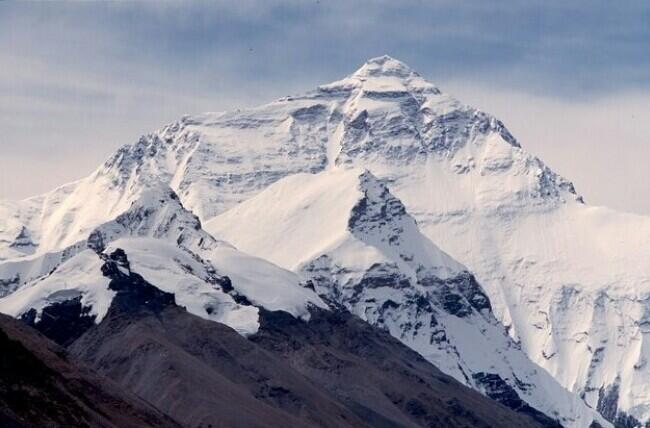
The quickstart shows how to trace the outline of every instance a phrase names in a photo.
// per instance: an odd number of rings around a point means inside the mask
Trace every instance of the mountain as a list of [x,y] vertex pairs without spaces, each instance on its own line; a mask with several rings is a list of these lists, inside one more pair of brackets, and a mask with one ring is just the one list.
[[[316,421],[324,426],[349,426],[347,420],[362,423],[333,399],[320,391],[280,361],[258,349],[234,330],[220,323],[204,320],[176,305],[174,294],[168,293],[153,285],[133,270],[129,254],[120,248],[110,252],[101,268],[115,294],[108,311],[102,321],[88,329],[67,348],[72,355],[150,402],[166,414],[188,427],[209,426],[309,426],[309,421]],[[302,400],[302,412],[292,412],[292,401]],[[289,397],[283,401],[284,390]]]
[[[153,405],[164,414],[187,427],[227,424],[231,426],[416,426],[444,423],[450,426],[558,426],[553,419],[537,411],[517,413],[474,392],[446,376],[385,333],[368,327],[351,315],[338,311],[332,314],[322,300],[295,275],[264,260],[249,256],[204,232],[199,220],[184,208],[172,190],[161,185],[145,189],[124,213],[91,231],[87,239],[61,250],[2,263],[1,268],[6,275],[18,278],[17,289],[0,300],[0,310],[18,317],[67,349],[70,355]],[[326,343],[338,335],[353,336],[355,340]],[[314,360],[315,348],[319,355],[337,355],[336,359]],[[347,361],[345,375],[338,377],[341,361]],[[384,365],[388,360],[401,371],[387,370]],[[364,378],[367,372],[374,372],[375,381]],[[292,340],[287,340],[287,326],[292,329]],[[370,352],[379,360],[367,359]],[[326,328],[328,340],[322,337]]]
[[130,427],[172,428],[180,426],[150,405],[133,394],[125,391],[112,382],[69,360],[66,351],[22,323],[4,315],[0,315],[0,342],[2,349],[0,356],[0,425],[10,428],[53,427],[88,427],[97,426],[117,428]]
[[[571,392],[621,427],[650,420],[650,383],[645,340],[650,278],[650,218],[586,205],[570,183],[525,150],[500,121],[445,94],[401,62],[386,56],[372,59],[350,76],[301,95],[291,96],[254,109],[188,116],[121,149],[87,178],[24,201],[0,202],[0,285],[7,296],[58,264],[59,253],[84,243],[95,229],[123,215],[147,188],[168,185],[185,207],[209,225],[280,180],[298,174],[317,174],[336,169],[365,169],[385,185],[417,224],[418,240],[438,247],[472,276],[489,301],[492,315],[504,325],[513,341],[527,356]],[[330,256],[342,256],[342,249],[331,255],[325,243],[306,238],[312,247],[303,249],[299,240],[286,256],[301,263],[322,249]],[[339,218],[320,217],[313,225],[316,234],[323,230],[346,231]],[[296,271],[291,290],[310,290],[299,286],[310,278],[302,266],[277,263]],[[241,235],[232,241],[269,243],[272,239],[253,235],[240,226]],[[242,254],[224,244],[213,250],[189,250],[208,261],[208,252]],[[251,335],[260,319],[250,316],[236,328]],[[299,299],[298,314],[318,299],[314,294]],[[382,243],[362,246],[375,254]],[[409,272],[414,266],[399,262],[400,271]],[[394,261],[404,260],[394,251],[387,256]],[[218,276],[223,277],[230,263],[224,263]],[[436,258],[433,267],[447,266]],[[324,300],[332,297],[321,289]],[[275,213],[282,207],[270,206]],[[289,196],[281,198],[290,205]]]
[[[544,424],[529,416],[515,412],[465,387],[437,370],[418,355],[386,334],[345,313],[312,308],[310,322],[285,312],[261,310],[259,330],[249,339],[221,323],[201,318],[176,305],[174,295],[161,290],[133,271],[128,254],[119,248],[105,254],[101,270],[115,294],[103,319],[86,330],[63,350],[51,344],[65,358],[88,366],[149,403],[184,427],[228,426],[233,427],[295,427],[299,426],[346,427],[382,426],[401,427],[441,425],[458,427],[557,426],[549,419],[543,420]],[[69,322],[43,329],[46,334],[57,338],[59,329],[67,330]],[[158,422],[152,417],[153,426],[167,426],[166,422]],[[73,418],[84,414],[71,407]],[[103,426],[101,422],[90,421],[88,426]],[[42,386],[37,384],[33,386],[40,394]],[[40,411],[42,419],[51,413]],[[24,373],[19,379],[32,378]],[[15,351],[9,357],[20,357]]]
[[0,311],[15,316],[29,319],[34,323],[49,323],[52,317],[42,315],[63,310],[84,327],[60,339],[64,343],[75,338],[87,328],[103,319],[115,295],[102,269],[107,257],[117,249],[128,252],[130,260],[129,268],[133,268],[146,279],[155,283],[161,290],[175,294],[178,303],[200,317],[224,323],[244,334],[252,334],[258,330],[258,305],[270,310],[284,310],[296,316],[309,317],[308,307],[313,306],[326,308],[325,303],[312,291],[301,286],[299,277],[263,260],[241,253],[228,244],[215,239],[202,229],[199,219],[184,208],[173,191],[163,185],[144,189],[127,210],[116,218],[95,228],[86,238],[62,250],[0,263],[0,271],[5,278],[14,278],[17,290],[0,300]]
[[207,223],[205,228],[215,235],[228,240],[241,249],[300,273],[325,300],[345,308],[369,323],[385,330],[422,355],[437,367],[464,383],[513,408],[528,404],[528,412],[558,415],[563,425],[570,426],[588,426],[594,416],[582,401],[557,384],[550,375],[530,361],[494,316],[489,299],[468,269],[455,261],[424,236],[401,202],[391,194],[388,188],[368,171],[334,168],[318,174],[298,174],[279,180],[260,193]]

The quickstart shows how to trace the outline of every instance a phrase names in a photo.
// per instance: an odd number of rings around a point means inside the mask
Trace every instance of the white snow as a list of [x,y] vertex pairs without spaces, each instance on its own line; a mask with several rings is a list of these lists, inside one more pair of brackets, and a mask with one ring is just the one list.
[[297,275],[281,268],[263,259],[251,256],[231,248],[221,248],[211,251],[207,256],[220,273],[224,274],[232,280],[233,287],[239,292],[244,295],[253,303],[272,311],[282,310],[302,319],[309,319],[310,315],[308,311],[309,307],[313,306],[327,309],[327,305],[312,291],[302,286]]
[[92,250],[84,250],[71,259],[58,266],[54,272],[41,280],[30,282],[13,293],[0,300],[0,312],[17,317],[25,313],[30,309],[35,309],[39,318],[43,308],[51,304],[72,298],[81,297],[81,305],[92,308],[88,314],[96,316],[96,322],[100,322],[105,315],[116,292],[108,289],[109,279],[103,276],[100,268],[103,262]]
[[[363,241],[374,248],[371,255],[365,250],[352,245],[348,241],[359,239],[348,226],[353,209],[365,195],[372,199],[380,200],[383,187],[375,178],[362,170],[334,168],[318,174],[298,174],[284,178],[270,186],[259,194],[206,223],[205,227],[211,234],[234,244],[238,249],[258,256],[291,270],[296,270],[303,264],[316,258],[329,250],[337,249],[345,259],[344,265],[353,263],[367,268],[379,258],[394,261],[416,276],[413,266],[425,265],[436,270],[437,277],[446,278],[465,269],[420,234],[415,223],[410,218],[404,221],[399,220],[400,238],[409,248],[398,248],[382,241],[383,237],[374,230],[364,235]],[[405,262],[399,253],[408,253],[413,262]]]
[[138,273],[148,282],[162,290],[174,294],[177,304],[186,308],[189,312],[202,318],[226,324],[244,335],[256,333],[259,327],[258,318],[258,309],[253,306],[245,306],[237,304],[230,295],[224,293],[218,285],[210,283],[210,265],[195,258],[191,254],[164,240],[147,238],[129,238],[113,241],[105,251],[108,255],[119,247],[126,252],[132,271]]
[[349,236],[347,225],[351,209],[361,197],[361,192],[357,188],[359,171],[346,172],[336,169],[317,176],[310,174],[296,174],[288,177],[261,192],[256,198],[244,202],[233,209],[205,224],[205,228],[213,235],[225,240],[229,239],[239,249],[248,253],[257,255],[286,268],[293,269],[304,261],[312,259],[318,251],[338,244]]
[[645,364],[648,357],[646,322],[650,305],[648,294],[650,287],[649,247],[650,223],[646,217],[620,213],[604,208],[568,203],[548,211],[521,213],[502,216],[476,215],[464,222],[439,221],[425,225],[425,230],[457,258],[464,261],[477,275],[488,292],[497,312],[532,359],[553,374],[563,385],[579,394],[584,392],[589,403],[596,407],[600,386],[621,383],[620,407],[643,421],[650,415],[650,372]]
[[[167,240],[143,237],[128,237],[112,241],[103,252],[109,254],[119,247],[126,252],[132,272],[142,275],[145,280],[162,290],[174,294],[177,303],[199,317],[228,325],[244,335],[254,334],[259,328],[258,307],[238,304],[215,282],[215,278],[225,275],[230,277],[234,289],[254,304],[273,311],[278,310],[286,311],[297,317],[309,319],[309,306],[328,308],[313,291],[303,287],[296,275],[264,260],[249,256],[227,246],[217,248],[204,254],[205,260]],[[106,313],[115,294],[108,286],[109,278],[102,276],[101,267],[104,262],[90,248],[80,251],[48,273],[26,282],[16,291],[0,300],[0,312],[19,317],[33,307],[39,315],[43,308],[57,301],[65,300],[79,296],[83,305],[91,308],[90,314],[97,316],[96,322],[100,322]],[[48,254],[44,258],[48,260],[53,257]]]
[[97,284],[108,285],[108,279],[102,277],[100,269],[102,263],[98,255],[81,271],[84,275],[76,274],[72,269],[85,264],[93,253],[88,247],[109,254],[119,247],[126,252],[133,272],[140,274],[149,282],[160,289],[174,294],[178,304],[197,316],[229,325],[243,335],[254,334],[259,327],[257,307],[237,304],[231,295],[223,291],[216,281],[222,275],[231,276],[233,288],[254,304],[270,310],[284,310],[297,317],[309,318],[309,306],[328,308],[315,293],[301,285],[297,276],[266,261],[241,253],[225,242],[218,241],[202,229],[199,220],[184,208],[171,189],[154,183],[152,187],[142,189],[128,208],[114,219],[98,226],[87,238],[59,251],[31,255],[0,263],[0,279],[11,282],[8,292],[17,291],[0,300],[0,312],[5,310],[15,316],[21,315],[32,307],[38,311],[52,302],[53,296],[65,297],[55,289],[60,281],[65,290],[77,282],[75,289],[97,317],[99,323],[110,305],[114,292]]

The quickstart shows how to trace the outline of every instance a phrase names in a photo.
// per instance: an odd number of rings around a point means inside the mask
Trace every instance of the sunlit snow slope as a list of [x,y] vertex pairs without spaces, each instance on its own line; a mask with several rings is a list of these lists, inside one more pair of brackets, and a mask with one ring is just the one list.
[[139,194],[128,210],[112,220],[97,227],[84,239],[60,251],[28,256],[19,259],[0,262],[0,278],[11,278],[17,290],[0,299],[0,311],[17,317],[31,316],[40,321],[44,309],[74,301],[79,305],[80,315],[98,324],[104,317],[115,294],[109,287],[109,280],[102,268],[107,257],[119,249],[125,252],[129,262],[129,269],[166,292],[174,293],[177,303],[192,313],[203,318],[227,324],[243,334],[255,333],[258,328],[258,306],[271,310],[283,310],[297,317],[309,318],[309,306],[327,307],[313,291],[303,287],[298,276],[266,261],[242,253],[226,243],[216,240],[202,229],[198,218],[184,208],[173,191],[165,186],[154,186]]
[[318,174],[298,174],[279,180],[260,193],[207,223],[207,230],[232,242],[239,248],[294,270],[310,282],[318,293],[333,304],[342,306],[370,323],[386,330],[450,375],[511,407],[519,407],[516,400],[523,400],[534,409],[558,418],[564,426],[588,427],[595,416],[579,398],[562,388],[548,373],[531,362],[494,316],[489,300],[471,273],[463,266],[449,257],[420,232],[415,221],[406,211],[403,204],[391,194],[387,187],[369,172],[353,169],[334,168]]

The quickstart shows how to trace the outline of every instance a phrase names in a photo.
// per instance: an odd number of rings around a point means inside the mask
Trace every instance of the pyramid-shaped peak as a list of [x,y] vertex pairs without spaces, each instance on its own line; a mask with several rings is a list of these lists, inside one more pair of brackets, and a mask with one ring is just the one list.
[[368,169],[364,169],[361,173],[358,174],[359,187],[362,191],[366,191],[370,188],[379,188],[384,189],[386,188],[382,181],[378,178]]
[[388,76],[392,76],[404,78],[418,74],[404,63],[387,55],[380,56],[370,59],[363,64],[353,75],[357,77],[367,77]]

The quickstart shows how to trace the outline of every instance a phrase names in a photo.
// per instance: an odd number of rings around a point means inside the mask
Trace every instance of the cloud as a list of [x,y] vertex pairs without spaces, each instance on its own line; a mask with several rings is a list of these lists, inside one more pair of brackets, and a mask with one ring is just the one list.
[[353,2],[335,1],[287,2],[148,2],[0,4],[6,12],[0,15],[0,35],[10,42],[2,45],[14,55],[35,57],[48,64],[58,64],[103,81],[149,80],[157,85],[175,80],[195,90],[227,90],[228,83],[278,82],[308,74],[321,79],[348,72],[352,66],[372,56],[390,53],[429,75],[441,79],[457,76],[522,85],[527,91],[532,86],[541,91],[555,91],[559,96],[569,90],[574,94],[599,93],[650,84],[650,55],[643,55],[650,39],[650,7],[646,1],[629,0],[623,5],[601,0],[535,3],[515,0],[494,2],[414,1],[361,1]]

